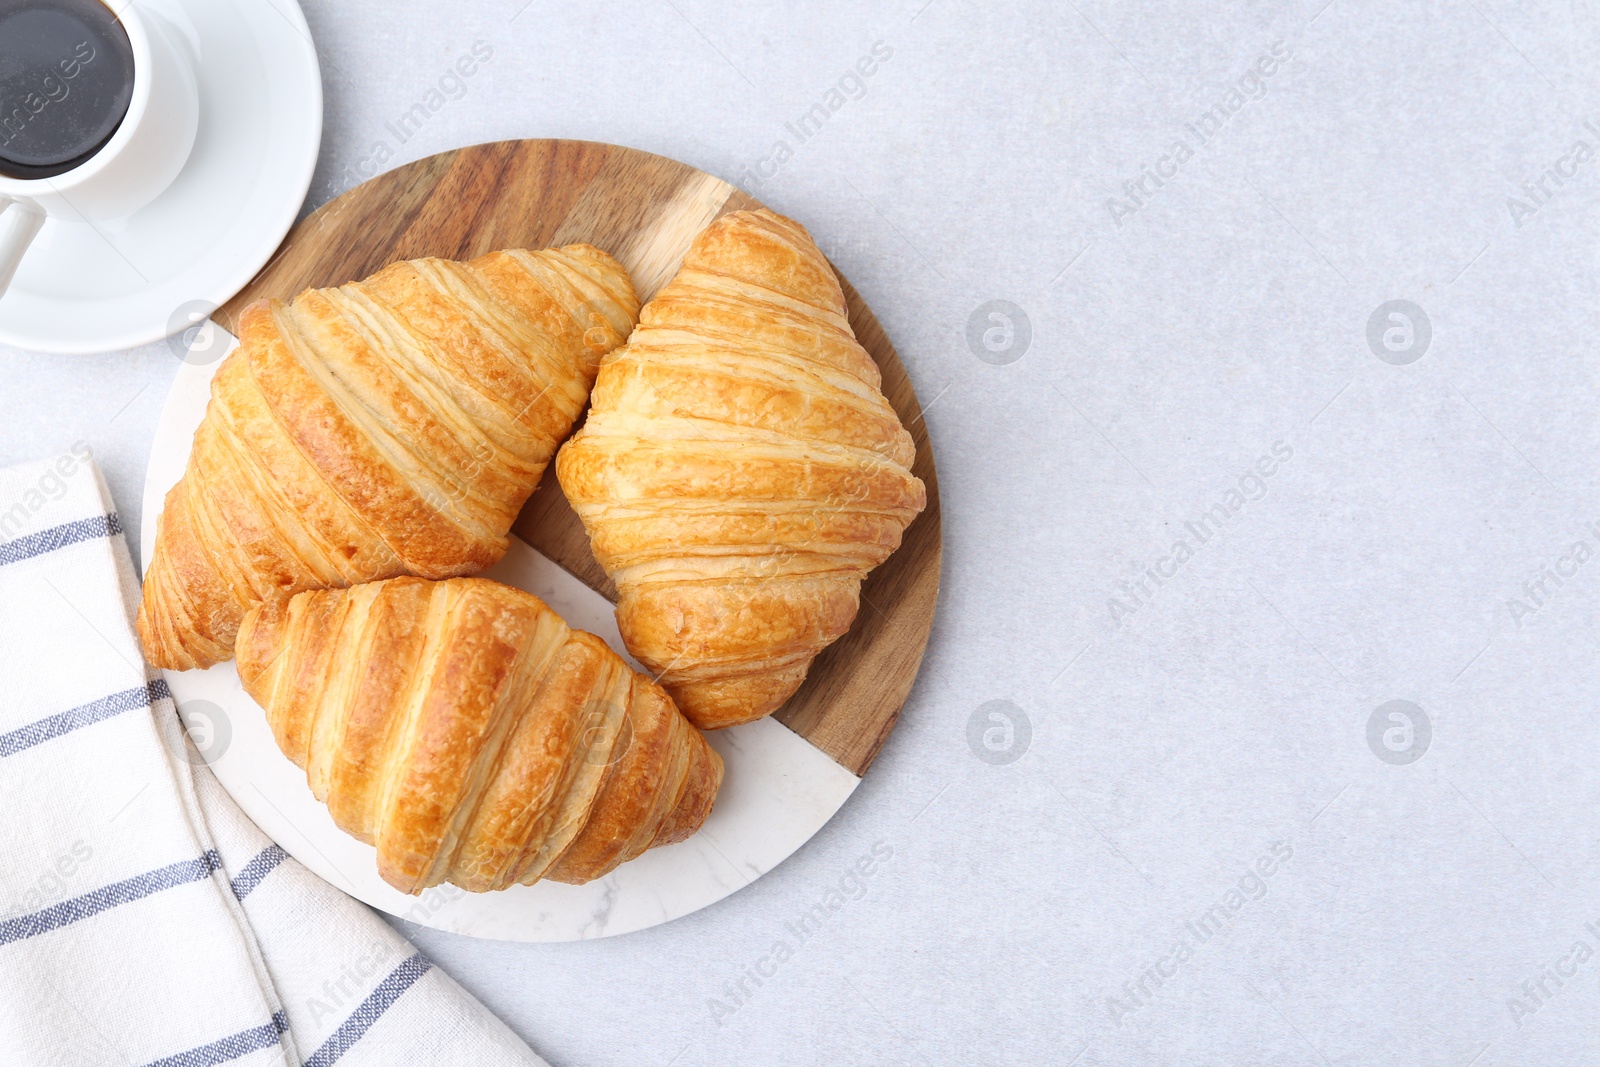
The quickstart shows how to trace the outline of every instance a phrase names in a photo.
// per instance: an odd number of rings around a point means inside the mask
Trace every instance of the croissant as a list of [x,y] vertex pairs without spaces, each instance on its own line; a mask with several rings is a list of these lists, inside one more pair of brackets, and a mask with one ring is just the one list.
[[240,317],[240,346],[219,368],[183,479],[167,494],[137,621],[148,660],[169,670],[208,666],[231,657],[239,619],[253,603],[309,589],[342,586],[405,574],[441,578],[474,573],[496,562],[506,550],[509,527],[585,403],[601,357],[624,340],[634,324],[639,303],[625,270],[607,254],[586,244],[548,250],[494,252],[467,263],[425,258],[391,265],[363,281],[249,306]]
[[815,655],[847,631],[857,613],[862,579],[898,547],[904,529],[927,503],[923,483],[911,473],[914,443],[880,390],[880,371],[850,330],[840,283],[802,225],[765,210],[727,214],[696,238],[678,274],[646,305],[630,341],[603,360],[585,424],[557,455],[558,480],[590,535],[594,554],[618,588],[617,620],[628,649],[657,676],[690,720],[708,730],[756,719],[777,709],[799,688]]
[[722,778],[722,761],[658,686],[633,670],[595,635],[571,629],[537,597],[486,579],[460,578],[438,582],[403,577],[341,590],[311,591],[257,606],[244,617],[238,636],[237,667],[246,690],[264,708],[280,749],[306,773],[312,790],[343,830],[376,847],[380,874],[391,886],[413,895],[446,880],[470,891],[496,890],[545,878],[577,884],[598,878],[650,847],[685,840],[707,819]]

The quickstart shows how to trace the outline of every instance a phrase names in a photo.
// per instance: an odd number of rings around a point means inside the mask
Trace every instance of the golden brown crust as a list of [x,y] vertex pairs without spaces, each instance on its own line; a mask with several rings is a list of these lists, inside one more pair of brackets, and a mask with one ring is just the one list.
[[547,878],[576,884],[599,878],[651,846],[683,840],[707,818],[722,778],[722,761],[655,683],[635,672],[595,636],[571,629],[537,597],[485,579],[461,578],[438,582],[406,577],[337,590],[311,591],[255,607],[243,618],[238,637],[238,671],[246,689],[264,709],[281,750],[307,772],[308,784],[342,829],[377,848],[380,875],[408,894],[448,881],[474,892]]
[[798,688],[816,654],[847,631],[857,612],[861,580],[899,546],[904,527],[926,506],[925,487],[910,471],[914,445],[881,391],[879,370],[850,331],[842,289],[831,268],[800,224],[762,209],[725,215],[697,238],[677,276],[644,307],[632,338],[603,361],[585,425],[558,453],[557,470],[563,489],[589,532],[595,556],[618,585],[618,623],[631,652],[657,675],[688,718],[703,729],[728,726],[772,713]]
[[344,586],[404,574],[441,578],[476,573],[504,555],[510,525],[587,400],[600,359],[627,337],[639,307],[625,270],[610,257],[589,245],[540,251],[508,250],[467,262],[425,259],[392,264],[362,282],[302,293],[290,303],[258,302],[240,316],[240,346],[219,369],[184,477],[166,498],[137,623],[149,661],[170,670],[209,666],[230,656],[239,618],[251,605],[309,589]]

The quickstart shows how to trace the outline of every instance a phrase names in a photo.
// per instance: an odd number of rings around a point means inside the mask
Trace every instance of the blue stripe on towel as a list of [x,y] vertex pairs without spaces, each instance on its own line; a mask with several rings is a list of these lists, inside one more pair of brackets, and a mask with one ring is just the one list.
[[143,686],[119,692],[84,705],[61,712],[0,735],[0,758],[7,757],[59,736],[128,711],[149,708],[155,700],[171,699],[171,693],[164,679],[157,679]]
[[231,883],[232,890],[236,898],[241,901],[259,885],[263,879],[287,857],[285,850],[273,843],[260,852],[245,865]]
[[407,989],[431,968],[431,962],[419,953],[408,958],[398,965],[305,1063],[303,1067],[329,1067],[361,1039],[367,1031]]
[[64,524],[31,534],[0,544],[0,566],[36,557],[78,543],[118,535],[123,532],[119,515],[114,512]]
[[222,865],[217,851],[213,849],[197,858],[179,862],[106,886],[87,894],[61,902],[43,910],[0,922],[0,946],[30,938],[171,888],[203,880]]
[[278,1044],[279,1036],[288,1028],[285,1012],[279,1011],[273,1015],[271,1022],[257,1027],[251,1028],[196,1048],[151,1062],[145,1067],[207,1067],[232,1061],[253,1052]]

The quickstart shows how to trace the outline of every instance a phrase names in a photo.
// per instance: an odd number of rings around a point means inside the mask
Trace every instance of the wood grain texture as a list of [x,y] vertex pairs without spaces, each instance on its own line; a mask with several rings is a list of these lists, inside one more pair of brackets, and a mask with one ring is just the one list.
[[[630,272],[643,302],[676,272],[692,240],[710,221],[729,211],[759,207],[760,203],[729,184],[681,163],[634,149],[581,141],[527,140],[490,143],[448,152],[405,165],[349,190],[295,226],[269,265],[213,317],[236,334],[239,314],[251,301],[266,298],[288,299],[303,288],[335,285],[365,276],[396,260],[432,255],[460,259],[507,247],[537,248],[586,240],[615,256]],[[940,507],[934,460],[919,402],[894,348],[858,292],[841,277],[853,330],[883,371],[883,390],[917,445],[913,471],[927,485],[928,507],[906,530],[902,546],[863,583],[861,609],[849,633],[818,656],[804,685],[776,717],[856,775],[864,774],[889,734],[912,687],[928,640],[939,587],[942,543]],[[617,592],[591,554],[588,536],[556,484],[553,464],[513,528],[519,536],[614,603]]]

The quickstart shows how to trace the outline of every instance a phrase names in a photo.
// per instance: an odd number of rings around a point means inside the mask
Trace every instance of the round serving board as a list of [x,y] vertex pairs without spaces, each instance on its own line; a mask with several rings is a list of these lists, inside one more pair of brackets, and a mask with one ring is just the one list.
[[[850,632],[817,658],[804,685],[775,717],[709,735],[727,763],[726,781],[710,821],[689,841],[648,852],[600,881],[579,887],[546,883],[478,896],[443,887],[418,900],[401,895],[377,879],[371,848],[340,833],[305,785],[303,774],[277,752],[259,710],[244,695],[232,666],[166,675],[183,713],[220,708],[231,742],[207,757],[230,794],[281,846],[332,883],[383,910],[437,928],[484,937],[546,941],[605,936],[663,923],[720,899],[776,866],[818,830],[848,797],[890,732],[917,674],[933,620],[941,562],[940,512],[933,457],[917,398],[891,344],[859,294],[841,277],[853,331],[882,369],[883,390],[916,442],[915,472],[928,486],[928,508],[908,527],[901,547],[862,586],[862,608]],[[361,278],[396,260],[430,256],[465,260],[499,248],[590,242],[613,255],[628,269],[643,301],[675,274],[693,238],[721,213],[762,206],[736,187],[681,163],[637,150],[587,141],[523,140],[485,144],[440,154],[395,169],[342,194],[296,225],[266,269],[212,317],[229,332],[248,303]],[[576,626],[592,630],[624,652],[609,609],[617,594],[591,553],[586,533],[560,491],[551,468],[513,528],[521,541],[489,575],[541,595]],[[166,492],[180,477],[217,362],[194,360],[182,368],[159,425],[145,488],[144,555],[153,547],[156,517]]]

